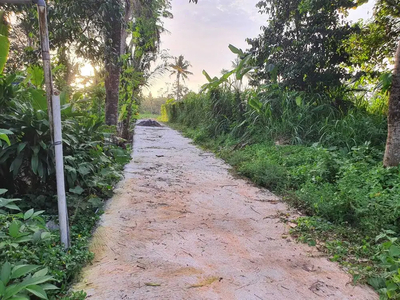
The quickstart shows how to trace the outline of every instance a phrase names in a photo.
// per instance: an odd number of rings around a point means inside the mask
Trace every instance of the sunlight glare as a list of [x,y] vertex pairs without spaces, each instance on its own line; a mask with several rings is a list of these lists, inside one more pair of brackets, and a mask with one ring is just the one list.
[[85,63],[80,69],[81,76],[94,76],[94,71],[93,67],[89,64]]

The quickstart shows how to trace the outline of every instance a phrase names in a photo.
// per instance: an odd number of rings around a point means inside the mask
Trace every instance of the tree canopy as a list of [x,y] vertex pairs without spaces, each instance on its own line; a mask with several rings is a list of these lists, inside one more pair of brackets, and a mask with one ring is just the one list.
[[257,6],[261,13],[267,14],[269,18],[267,25],[262,27],[262,32],[257,38],[249,39],[250,51],[254,54],[255,62],[259,69],[256,77],[256,81],[272,79],[275,75],[283,85],[298,89],[305,90],[309,87],[320,89],[330,86],[340,86],[340,80],[346,77],[346,72],[340,65],[348,63],[350,56],[343,43],[356,29],[343,19],[342,12],[356,5],[353,1],[343,0],[322,0],[318,1],[306,0],[267,0],[258,2]]

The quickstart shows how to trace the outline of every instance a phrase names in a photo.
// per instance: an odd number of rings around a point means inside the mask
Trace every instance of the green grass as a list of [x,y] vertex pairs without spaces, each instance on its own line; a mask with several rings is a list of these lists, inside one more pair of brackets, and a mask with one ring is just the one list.
[[140,113],[138,117],[138,119],[156,119],[156,120],[161,116],[159,115],[147,113]]

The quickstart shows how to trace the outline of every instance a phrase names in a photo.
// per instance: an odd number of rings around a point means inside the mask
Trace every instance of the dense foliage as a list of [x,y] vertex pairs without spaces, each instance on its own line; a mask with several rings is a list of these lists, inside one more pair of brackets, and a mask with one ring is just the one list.
[[[61,90],[61,105],[65,178],[72,245],[66,252],[61,244],[57,226],[57,206],[54,155],[47,110],[43,71],[41,65],[37,12],[35,6],[3,4],[0,19],[0,194],[0,268],[0,299],[10,299],[14,297],[26,299],[30,297],[43,299],[59,297],[66,293],[73,279],[82,267],[93,258],[87,247],[92,229],[101,212],[104,200],[110,197],[115,183],[120,180],[123,165],[129,161],[129,147],[126,143],[131,137],[133,124],[137,117],[138,107],[138,96],[152,74],[164,71],[167,65],[168,56],[164,54],[162,64],[151,71],[151,64],[155,62],[159,53],[160,36],[163,31],[162,18],[171,18],[170,0],[136,1],[105,0],[99,1],[56,1],[47,1],[48,20],[51,49],[55,54],[52,60],[52,70],[55,86]],[[82,62],[89,63],[94,67],[95,76],[82,79],[79,70]],[[84,299],[83,293],[78,293],[70,299]],[[6,22],[11,15],[12,25]]]
[[[130,159],[128,151],[115,144],[115,129],[104,126],[104,119],[95,114],[80,110],[82,103],[74,103],[65,96],[62,109],[64,140],[64,158],[67,194],[72,240],[72,247],[66,252],[60,244],[58,229],[53,227],[52,232],[45,226],[57,222],[57,206],[53,148],[51,144],[45,94],[41,88],[43,73],[28,71],[28,76],[12,74],[0,77],[0,128],[6,128],[3,134],[7,139],[0,140],[0,189],[1,193],[0,204],[0,261],[5,262],[1,267],[6,272],[10,268],[11,280],[2,283],[6,286],[4,300],[13,295],[34,295],[44,299],[46,294],[53,297],[57,294],[66,292],[72,280],[83,265],[92,259],[92,255],[87,248],[87,243],[99,214],[104,200],[110,197],[114,185],[121,177],[122,166]],[[43,278],[38,283],[32,278]],[[19,197],[18,202],[9,196]],[[13,274],[20,268],[22,272]],[[50,280],[54,285],[45,283]]]
[[288,1],[274,0],[267,1],[260,1],[257,5],[261,12],[269,15],[268,25],[261,28],[263,32],[258,38],[247,40],[251,46],[250,50],[255,56],[255,62],[259,69],[253,83],[257,85],[260,81],[272,79],[279,80],[285,86],[301,90],[306,90],[311,87],[315,89],[324,89],[339,86],[341,80],[347,74],[340,64],[347,64],[350,56],[342,43],[357,29],[341,19],[341,12],[356,5],[352,1],[344,0],[323,0],[317,1],[295,0]]

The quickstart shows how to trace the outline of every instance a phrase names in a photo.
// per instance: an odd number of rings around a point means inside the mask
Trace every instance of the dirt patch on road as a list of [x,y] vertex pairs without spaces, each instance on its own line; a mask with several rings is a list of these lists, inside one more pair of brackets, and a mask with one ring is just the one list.
[[96,255],[94,263],[84,270],[82,281],[74,288],[86,290],[90,299],[238,299],[243,300],[278,299],[379,299],[369,287],[352,286],[350,276],[342,271],[314,248],[295,243],[288,235],[289,226],[280,222],[279,215],[290,213],[285,204],[269,191],[255,187],[245,180],[234,178],[228,173],[229,167],[211,154],[201,151],[175,131],[165,127],[135,127],[133,160],[125,169],[125,179],[119,186],[113,199],[109,202],[93,241],[92,248]]
[[136,126],[140,126],[155,127],[164,127],[161,124],[154,120],[150,119],[146,120],[140,121],[136,124]]

